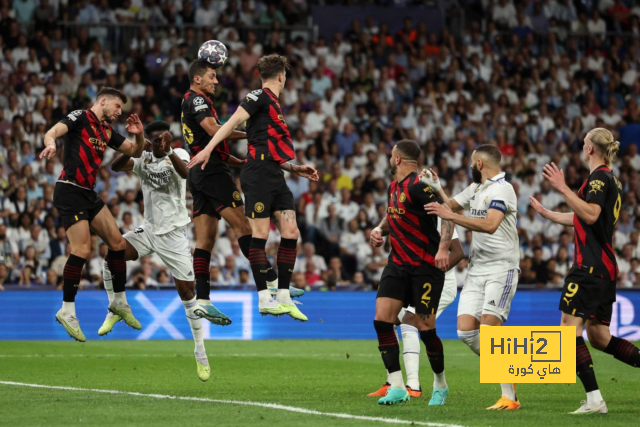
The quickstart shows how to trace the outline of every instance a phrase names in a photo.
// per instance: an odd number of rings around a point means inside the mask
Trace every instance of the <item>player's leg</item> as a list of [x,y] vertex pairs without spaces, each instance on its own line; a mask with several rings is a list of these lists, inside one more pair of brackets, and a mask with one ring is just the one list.
[[104,241],[108,248],[106,259],[112,278],[114,296],[114,300],[109,306],[109,311],[120,316],[124,320],[126,324],[135,329],[141,329],[140,323],[132,314],[131,308],[127,302],[125,292],[126,276],[127,278],[126,269],[125,256],[126,242],[121,234],[111,213],[107,207],[103,206],[99,213],[94,217],[90,224],[92,230]]
[[[107,261],[104,258],[103,263],[103,270],[102,272],[104,288],[107,293],[109,306],[114,302],[114,297],[112,277],[110,270],[109,270]],[[115,324],[121,321],[122,319],[119,315],[115,314],[108,310],[107,309],[107,314],[105,319],[98,331],[98,336],[103,336],[112,331]],[[129,241],[127,236],[133,232],[129,232],[123,236],[126,242],[125,255],[125,261],[137,260],[139,257],[138,252],[134,246]]]
[[68,226],[66,233],[69,243],[71,249],[71,253],[65,265],[63,273],[63,299],[62,308],[56,313],[56,319],[66,330],[69,335],[76,340],[81,342],[85,342],[86,338],[81,329],[76,315],[75,306],[75,299],[80,281],[83,267],[91,251],[90,229],[88,220],[80,220]]
[[[292,318],[302,321],[307,321],[308,319],[297,307],[293,302],[291,298],[290,289],[291,276],[295,267],[297,242],[299,237],[299,230],[297,224],[295,211],[292,209],[275,210],[272,218],[280,231],[281,239],[277,255],[278,283],[277,302],[290,309],[289,314]],[[291,195],[291,204],[293,204],[293,198]]]
[[[386,374],[386,380],[383,384],[377,391],[367,394],[368,397],[382,397],[386,395],[390,386],[389,379],[389,372],[385,370]],[[397,326],[400,325],[406,311],[405,308],[402,308],[399,313],[395,323],[394,324],[394,331],[396,334],[398,340],[397,331]]]
[[407,382],[406,383],[407,389],[411,397],[420,397],[422,394],[419,377],[420,341],[419,332],[416,325],[415,307],[409,306],[400,313],[401,323],[400,327],[402,336],[403,352],[403,357]]
[[479,276],[467,276],[461,292],[458,306],[457,329],[457,334],[460,340],[464,342],[475,354],[480,355],[480,320],[485,297],[484,288],[484,284]]

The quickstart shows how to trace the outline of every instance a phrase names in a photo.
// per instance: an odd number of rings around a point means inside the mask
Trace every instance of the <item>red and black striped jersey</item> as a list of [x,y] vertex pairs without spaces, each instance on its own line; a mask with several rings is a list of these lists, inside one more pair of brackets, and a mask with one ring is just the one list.
[[421,182],[417,173],[413,172],[400,181],[393,181],[389,187],[387,218],[389,226],[389,234],[391,245],[389,260],[398,265],[410,266],[435,265],[435,257],[438,251],[440,242],[440,234],[437,228],[437,216],[429,214],[424,210],[424,205],[433,202],[442,203],[441,199],[434,193],[432,188]]
[[282,112],[278,99],[270,89],[264,88],[249,92],[240,105],[250,116],[246,123],[248,142],[248,150],[247,161],[256,160],[271,160],[280,164],[293,159],[295,155],[291,137]]
[[[212,138],[201,125],[202,120],[208,117],[212,117],[218,125],[221,125],[211,99],[205,95],[194,91],[190,89],[184,96],[181,106],[181,119],[183,138],[187,144],[192,157],[198,153],[209,144]],[[215,167],[216,171],[223,170],[230,171],[227,163],[229,156],[229,147],[227,141],[222,141],[211,154],[209,163],[214,163],[222,169]]]
[[107,122],[101,122],[92,110],[75,110],[58,122],[67,125],[68,132],[65,136],[63,170],[57,182],[73,184],[92,191],[96,184],[96,177],[107,146],[115,150],[119,148],[125,140],[123,136],[115,132]]
[[574,260],[578,267],[586,269],[595,276],[610,280],[616,280],[618,273],[617,261],[612,247],[614,230],[615,225],[618,219],[622,204],[622,185],[607,166],[602,165],[592,172],[588,179],[584,182],[577,194],[579,198],[589,203],[596,204],[601,207],[601,212],[596,222],[590,225],[574,214],[575,241]]

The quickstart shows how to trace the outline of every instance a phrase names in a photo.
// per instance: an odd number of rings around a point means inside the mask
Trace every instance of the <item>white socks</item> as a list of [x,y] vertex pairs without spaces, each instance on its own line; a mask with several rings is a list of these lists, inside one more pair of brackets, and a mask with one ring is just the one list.
[[128,304],[125,292],[120,292],[118,293],[114,293],[114,302],[118,305],[126,305]]
[[206,358],[206,352],[203,339],[202,319],[195,314],[194,312],[197,305],[196,299],[195,297],[188,301],[182,301],[183,306],[184,306],[187,319],[190,325],[195,344],[195,349],[196,357],[200,354]]
[[516,399],[515,391],[512,383],[502,383],[500,384],[502,391],[502,395],[513,401],[517,400]]
[[587,392],[587,405],[592,408],[593,407],[598,406],[603,400],[603,398],[599,389],[589,392]]
[[207,305],[212,305],[210,299],[200,299],[196,300],[196,303],[202,305],[206,306]]
[[62,309],[63,313],[68,314],[75,316],[76,315],[75,306],[75,302],[65,302],[63,301],[62,305]]
[[388,381],[392,387],[396,387],[400,388],[405,389],[405,385],[403,380],[402,371],[403,370],[401,370],[388,374]]
[[109,304],[113,303],[114,297],[112,277],[106,260],[103,260],[103,270],[102,274],[104,287],[106,291],[108,296]]
[[479,330],[465,331],[458,330],[457,332],[459,339],[465,343],[472,351],[478,355],[480,355],[480,335],[479,337],[480,332]]
[[445,389],[448,387],[446,381],[445,376],[445,372],[444,370],[439,374],[435,374],[434,372],[434,380],[433,387],[436,388],[441,389]]
[[265,288],[265,290],[258,291],[259,301],[259,305],[263,305],[267,303],[271,300],[273,299],[269,290]]
[[290,296],[290,292],[288,288],[286,289],[278,289],[277,294],[276,301],[281,304],[284,304],[293,305],[293,303]]
[[419,361],[421,348],[418,330],[413,326],[402,324],[400,327],[402,335],[403,351],[403,356],[407,380],[407,385],[414,390],[418,390],[420,388],[419,375]]

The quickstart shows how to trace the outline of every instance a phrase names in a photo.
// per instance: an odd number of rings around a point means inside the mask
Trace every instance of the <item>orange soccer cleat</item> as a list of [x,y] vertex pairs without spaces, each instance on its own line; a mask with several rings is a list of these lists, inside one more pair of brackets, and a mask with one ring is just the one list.
[[410,397],[415,398],[421,397],[422,393],[421,388],[414,390],[411,387],[407,386],[406,385],[406,390],[407,390],[410,396]]
[[519,409],[521,405],[517,397],[515,401],[511,400],[504,396],[503,396],[492,406],[485,409],[490,410],[514,410]]
[[366,396],[373,397],[382,397],[386,396],[388,390],[390,386],[390,384],[389,383],[385,383],[380,389],[375,392],[371,393],[370,393]]

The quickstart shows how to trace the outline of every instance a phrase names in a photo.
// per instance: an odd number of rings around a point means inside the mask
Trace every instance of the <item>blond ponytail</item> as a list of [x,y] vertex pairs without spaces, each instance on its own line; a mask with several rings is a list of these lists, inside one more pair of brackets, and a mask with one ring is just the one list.
[[602,156],[606,166],[610,168],[613,161],[618,151],[619,151],[620,143],[614,139],[613,134],[608,130],[604,128],[595,128],[588,132],[589,139],[594,146],[597,147],[598,151]]

